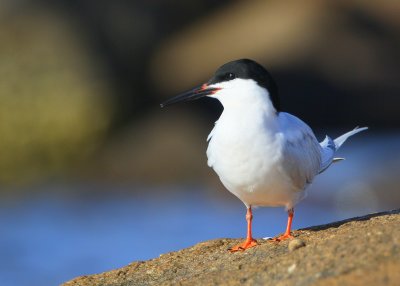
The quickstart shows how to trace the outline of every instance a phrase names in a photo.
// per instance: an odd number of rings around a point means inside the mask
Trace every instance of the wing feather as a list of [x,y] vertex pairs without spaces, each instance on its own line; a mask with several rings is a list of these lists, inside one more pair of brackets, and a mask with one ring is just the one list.
[[283,169],[291,180],[293,184],[299,191],[304,189],[309,184],[313,181],[313,179],[319,172],[321,164],[321,148],[313,132],[309,126],[296,117],[287,113],[281,113],[279,117],[281,125],[281,129],[284,134],[283,155]]

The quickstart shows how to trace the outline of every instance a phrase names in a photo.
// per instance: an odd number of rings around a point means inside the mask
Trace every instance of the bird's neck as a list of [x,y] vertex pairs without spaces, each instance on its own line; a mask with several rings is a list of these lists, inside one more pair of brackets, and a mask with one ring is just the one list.
[[276,110],[273,108],[272,104],[258,104],[254,102],[254,104],[247,104],[243,106],[232,105],[224,106],[224,110],[220,118],[219,122],[229,129],[231,127],[236,130],[252,130],[267,129],[273,132],[278,128],[278,118]]
[[269,117],[273,118],[277,116],[277,111],[274,106],[270,98],[270,94],[265,88],[261,88],[256,84],[249,83],[245,82],[248,83],[244,86],[235,88],[227,88],[217,93],[215,97],[220,101],[224,108],[224,112],[231,114],[231,113],[235,113],[240,117],[243,115],[254,116]]
[[233,118],[237,118],[237,120],[244,120],[246,119],[260,121],[275,121],[277,117],[278,113],[272,104],[268,97],[256,97],[251,100],[241,101],[232,101],[222,102],[224,108],[223,115]]

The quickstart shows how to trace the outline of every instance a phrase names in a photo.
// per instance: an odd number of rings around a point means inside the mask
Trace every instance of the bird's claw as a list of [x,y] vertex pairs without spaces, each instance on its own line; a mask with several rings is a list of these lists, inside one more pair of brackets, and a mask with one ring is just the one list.
[[247,249],[258,245],[257,241],[254,239],[250,239],[252,240],[247,240],[244,242],[240,244],[235,246],[228,249],[231,253],[241,251],[245,251]]
[[281,236],[270,239],[271,242],[280,242],[284,240],[294,238],[294,236],[290,234],[285,234],[281,235]]

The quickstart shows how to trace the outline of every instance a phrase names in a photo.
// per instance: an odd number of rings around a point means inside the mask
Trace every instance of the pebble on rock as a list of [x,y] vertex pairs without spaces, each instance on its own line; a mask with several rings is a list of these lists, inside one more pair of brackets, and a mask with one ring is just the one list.
[[292,240],[291,240],[288,245],[288,248],[290,252],[291,252],[302,247],[306,246],[305,242],[303,240],[296,238]]

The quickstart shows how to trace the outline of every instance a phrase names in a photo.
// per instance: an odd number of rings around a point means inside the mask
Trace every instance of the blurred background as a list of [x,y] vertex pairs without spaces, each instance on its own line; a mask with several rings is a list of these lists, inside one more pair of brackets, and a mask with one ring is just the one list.
[[[100,272],[123,266],[133,261],[154,258],[163,253],[187,247],[203,240],[224,237],[245,237],[245,207],[224,188],[206,162],[206,138],[222,110],[218,102],[210,99],[159,109],[159,102],[206,81],[221,64],[238,58],[251,58],[263,64],[278,82],[283,109],[300,117],[312,127],[320,140],[327,134],[335,137],[357,126],[369,126],[371,130],[351,138],[340,151],[340,156],[348,158],[316,179],[306,200],[297,207],[294,227],[299,228],[377,211],[393,209],[400,206],[399,178],[400,172],[400,2],[391,0],[375,1],[339,0],[331,1],[231,1],[178,1],[2,0],[0,7],[0,264],[0,285],[57,285],[76,276]],[[256,237],[273,236],[285,230],[286,214],[282,208],[264,208],[255,210],[254,227]]]

